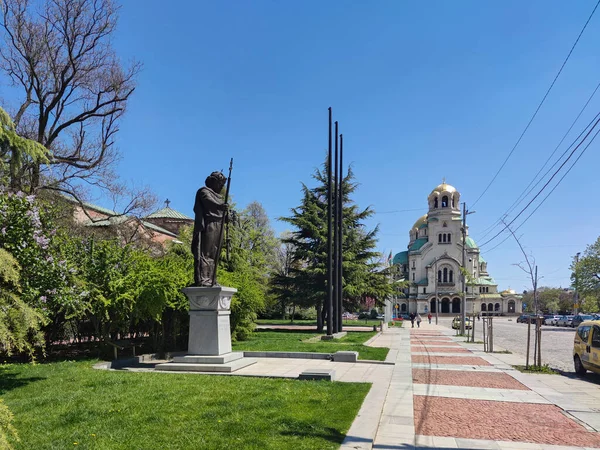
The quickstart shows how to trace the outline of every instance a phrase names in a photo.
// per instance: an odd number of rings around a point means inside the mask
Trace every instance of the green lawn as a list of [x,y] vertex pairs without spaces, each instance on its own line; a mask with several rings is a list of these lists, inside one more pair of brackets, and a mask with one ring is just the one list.
[[363,343],[376,334],[375,332],[348,332],[347,336],[329,341],[322,341],[318,339],[321,335],[310,331],[286,330],[259,330],[254,331],[247,341],[236,342],[232,344],[234,351],[246,350],[251,351],[286,351],[332,353],[339,351],[359,351],[359,359],[384,361],[390,349],[364,346]]
[[14,422],[22,442],[15,444],[15,449],[109,449],[321,449],[338,448],[371,385],[356,383],[338,383],[224,376],[118,372],[91,369],[91,361],[27,365],[0,365],[0,394],[15,416]]
[[[295,320],[292,322],[288,320],[274,319],[257,319],[255,322],[260,325],[308,325],[316,327],[317,323],[316,320]],[[375,325],[379,326],[381,321],[369,319],[365,320],[343,320],[343,325],[350,326],[371,326]]]

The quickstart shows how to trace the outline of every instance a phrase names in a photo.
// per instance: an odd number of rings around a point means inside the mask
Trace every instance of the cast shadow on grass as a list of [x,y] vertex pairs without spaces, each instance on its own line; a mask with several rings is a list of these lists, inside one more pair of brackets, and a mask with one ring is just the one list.
[[265,328],[258,329],[258,328],[253,331],[253,333],[263,333],[267,332],[274,333],[282,333],[305,334],[317,334],[316,328],[312,329],[268,329],[270,328],[263,329]]
[[305,438],[320,438],[337,444],[341,444],[345,438],[346,435],[333,428],[328,427],[317,431],[318,430],[310,431],[311,424],[307,423],[301,429],[281,431],[280,434],[284,436],[301,436]]
[[0,396],[14,389],[22,387],[34,382],[38,381],[42,381],[46,379],[45,377],[30,377],[18,378],[16,373],[11,372],[9,368],[0,368]]

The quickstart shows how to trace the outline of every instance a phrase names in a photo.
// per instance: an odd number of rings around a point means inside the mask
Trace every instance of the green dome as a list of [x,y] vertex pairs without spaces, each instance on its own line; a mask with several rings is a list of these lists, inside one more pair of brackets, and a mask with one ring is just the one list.
[[478,248],[475,242],[471,237],[467,236],[466,239],[466,246],[469,248]]
[[396,254],[393,259],[393,263],[394,265],[399,264],[408,264],[408,251],[404,251]]

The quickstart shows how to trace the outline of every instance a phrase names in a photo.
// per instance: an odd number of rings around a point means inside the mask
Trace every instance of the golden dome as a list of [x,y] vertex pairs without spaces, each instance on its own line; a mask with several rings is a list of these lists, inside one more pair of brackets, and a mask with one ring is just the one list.
[[428,214],[425,214],[418,219],[413,226],[413,229],[416,228],[418,229],[421,225],[427,224],[427,222]]
[[430,194],[430,196],[435,194],[439,194],[443,192],[453,193],[458,192],[456,188],[444,182],[443,183],[437,186]]
[[509,288],[501,292],[501,295],[515,295],[516,293],[516,291],[512,289]]

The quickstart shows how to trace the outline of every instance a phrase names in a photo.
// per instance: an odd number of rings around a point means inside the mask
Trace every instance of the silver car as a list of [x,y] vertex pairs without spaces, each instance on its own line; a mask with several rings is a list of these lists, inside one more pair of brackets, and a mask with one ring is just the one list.
[[557,326],[561,326],[570,327],[572,326],[573,315],[563,315],[565,316],[560,316],[560,317],[557,321]]

